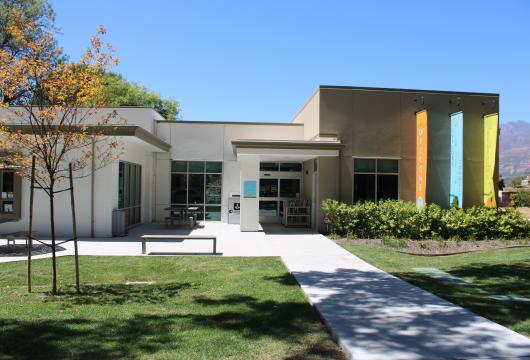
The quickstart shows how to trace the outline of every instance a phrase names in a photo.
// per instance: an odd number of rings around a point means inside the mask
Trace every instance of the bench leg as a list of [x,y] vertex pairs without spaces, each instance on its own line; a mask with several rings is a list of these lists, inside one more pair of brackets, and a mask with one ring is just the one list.
[[142,241],[142,254],[146,254],[146,242],[144,241]]
[[215,237],[213,240],[213,254],[215,255],[217,253],[216,248],[216,243],[217,241]]

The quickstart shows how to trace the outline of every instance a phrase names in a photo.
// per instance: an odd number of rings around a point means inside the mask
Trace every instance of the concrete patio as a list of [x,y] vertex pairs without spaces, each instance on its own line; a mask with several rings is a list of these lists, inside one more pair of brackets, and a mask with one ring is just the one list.
[[[210,223],[193,231],[185,229],[164,229],[156,224],[134,228],[126,238],[82,239],[79,244],[80,255],[131,256],[141,256],[140,236],[144,234],[201,234],[218,235],[218,256],[280,256],[301,287],[349,358],[360,359],[530,359],[530,339],[426,292],[376,268],[358,258],[322,235],[303,229],[288,229],[275,225],[264,226],[263,232],[241,233],[238,226],[221,223]],[[174,243],[148,243],[148,253],[155,254],[180,252],[189,253],[211,252],[211,241],[185,241]],[[60,256],[73,254],[72,244],[67,242]],[[17,257],[0,257],[0,262],[25,260],[25,256]],[[50,257],[46,254],[35,257]]]

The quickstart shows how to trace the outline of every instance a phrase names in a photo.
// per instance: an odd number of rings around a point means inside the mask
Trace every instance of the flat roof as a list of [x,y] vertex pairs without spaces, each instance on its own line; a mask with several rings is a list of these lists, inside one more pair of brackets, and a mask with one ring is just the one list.
[[225,125],[223,124],[232,125],[265,125],[292,126],[305,126],[301,123],[281,122],[255,122],[233,121],[206,121],[194,120],[196,121],[188,120],[156,120],[157,123],[179,123],[200,124],[214,124]]
[[[131,125],[86,125],[87,133],[99,133],[108,136],[130,136],[135,137],[143,141],[164,151],[168,151],[171,149],[171,145],[139,126]],[[9,124],[4,126],[9,129],[19,130],[23,133],[28,134],[32,134],[32,126],[27,124]]]
[[500,95],[497,93],[473,92],[459,91],[437,90],[413,89],[394,88],[374,87],[343,86],[333,85],[320,85],[318,89],[340,89],[349,90],[372,91],[399,92],[420,93],[443,94],[451,94],[457,95],[459,94],[464,95],[487,96],[493,96],[497,97]]

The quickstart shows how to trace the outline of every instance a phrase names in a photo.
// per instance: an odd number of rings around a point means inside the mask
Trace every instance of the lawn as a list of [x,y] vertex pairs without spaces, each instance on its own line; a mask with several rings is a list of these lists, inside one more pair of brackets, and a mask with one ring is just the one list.
[[[208,359],[337,359],[343,356],[336,344],[332,341],[313,309],[307,302],[295,280],[277,258],[155,257],[81,257],[82,295],[76,295],[73,286],[73,257],[58,258],[60,297],[49,296],[51,264],[49,259],[34,261],[34,292],[27,295],[25,275],[26,262],[0,264],[0,359],[71,358],[100,359],[113,358]],[[126,281],[155,281],[150,285],[126,285]]]
[[[530,248],[521,248],[479,251],[459,255],[431,257],[404,254],[388,249],[374,248],[366,246],[344,245],[346,249],[375,266],[452,302],[525,335],[530,337],[530,302],[516,301],[501,301],[490,298],[488,294],[493,293],[497,295],[515,295],[530,298]],[[476,286],[452,285],[421,274],[413,269],[418,267],[430,267],[439,269],[469,282]]]

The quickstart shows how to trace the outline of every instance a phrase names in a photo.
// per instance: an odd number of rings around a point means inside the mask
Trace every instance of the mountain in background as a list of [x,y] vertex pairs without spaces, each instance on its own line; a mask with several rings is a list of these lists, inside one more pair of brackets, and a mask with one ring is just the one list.
[[517,176],[527,175],[530,174],[530,122],[516,121],[514,122],[508,122],[500,124],[501,129],[499,143],[500,141],[500,162],[499,167],[500,173],[507,181]]

